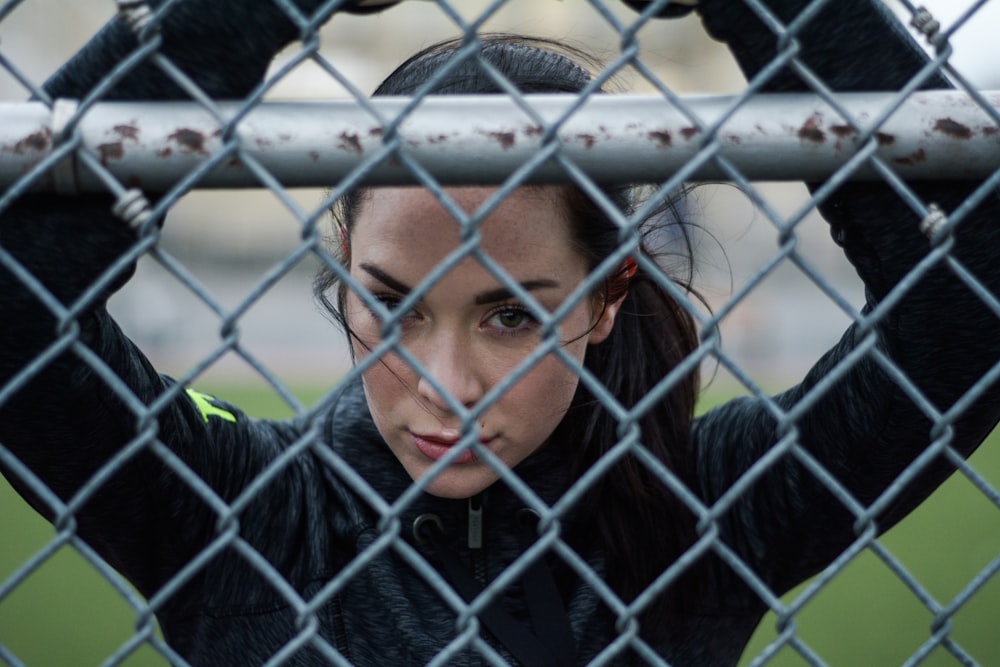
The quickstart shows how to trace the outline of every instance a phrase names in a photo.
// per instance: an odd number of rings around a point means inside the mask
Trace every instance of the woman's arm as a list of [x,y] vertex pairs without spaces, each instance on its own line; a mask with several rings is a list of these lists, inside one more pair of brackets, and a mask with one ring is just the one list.
[[[112,197],[105,195],[62,197],[33,195],[20,198],[0,214],[0,250],[29,272],[50,296],[67,308],[78,308],[78,301],[94,283],[111,276],[108,287],[63,327],[41,298],[0,261],[0,393],[36,359],[58,346],[61,351],[0,402],[0,444],[25,464],[62,500],[69,500],[122,449],[142,439],[147,444],[121,465],[75,515],[79,534],[148,595],[210,536],[218,517],[200,495],[151,452],[153,439],[137,435],[144,411],[136,411],[105,378],[117,378],[142,405],[150,405],[167,391],[176,397],[145,426],[223,498],[231,498],[294,436],[290,428],[251,421],[230,406],[203,411],[206,405],[160,377],[105,311],[105,301],[132,273],[134,262],[119,270],[112,267],[142,242],[126,224],[111,213]],[[295,28],[273,1],[206,0],[178,2],[161,25],[161,50],[212,98],[245,97],[262,79],[272,55],[296,35]],[[137,41],[123,20],[114,19],[44,86],[50,97],[83,98],[122,59],[136,49]],[[186,96],[159,68],[147,62],[123,79],[105,99],[177,99]],[[43,514],[52,515],[24,481],[5,469],[9,478]],[[81,355],[81,347],[101,360],[92,364]]]
[[[941,261],[919,272],[919,280],[896,305],[865,328],[855,324],[797,387],[773,399],[782,410],[793,410],[824,378],[840,378],[794,423],[798,443],[820,462],[864,507],[870,505],[933,441],[934,423],[870,351],[851,361],[848,355],[871,342],[939,412],[946,413],[1000,358],[1000,323],[996,314]],[[725,538],[776,591],[784,591],[827,564],[856,537],[853,528],[856,517],[792,455],[786,455],[748,489],[724,516]],[[894,91],[904,86],[926,65],[926,57],[879,0],[833,0],[797,35],[801,61],[835,91]],[[932,244],[920,231],[920,217],[884,182],[847,183],[818,206],[833,234],[865,283],[867,302],[862,315],[869,318],[902,279],[932,252]],[[762,401],[750,398],[733,402],[705,416],[696,427],[701,492],[710,503],[725,494],[742,473],[785,435]],[[750,79],[775,57],[777,38],[741,1],[703,0],[698,8],[710,33],[728,44]],[[993,294],[1000,294],[996,249],[1000,247],[1000,206],[992,192],[957,224],[951,255]],[[954,420],[950,446],[966,457],[985,438],[1000,417],[1000,391],[993,385]],[[879,530],[885,531],[919,503],[955,468],[939,456],[902,490],[874,520]],[[979,182],[927,181],[907,184],[925,206],[934,203],[950,215],[977,189]],[[764,85],[764,91],[807,91],[797,74],[786,68]],[[809,3],[803,0],[769,0],[765,3],[787,26]],[[932,75],[921,84],[922,88],[949,87],[942,75]]]

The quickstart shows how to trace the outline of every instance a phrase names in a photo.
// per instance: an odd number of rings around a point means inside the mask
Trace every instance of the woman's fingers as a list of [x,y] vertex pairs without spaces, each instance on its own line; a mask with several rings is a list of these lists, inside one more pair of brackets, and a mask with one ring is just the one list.
[[[656,13],[657,18],[679,18],[687,15],[698,5],[700,0],[672,0]],[[622,0],[626,5],[635,10],[641,12],[645,10],[654,0]]]
[[344,11],[351,13],[364,14],[378,12],[400,3],[405,0],[358,0],[355,2],[349,3],[344,7]]

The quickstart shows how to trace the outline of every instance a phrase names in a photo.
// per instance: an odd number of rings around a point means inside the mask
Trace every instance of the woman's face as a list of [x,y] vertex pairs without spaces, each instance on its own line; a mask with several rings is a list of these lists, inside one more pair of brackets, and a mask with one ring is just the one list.
[[[541,343],[540,324],[503,284],[475,259],[464,258],[431,287],[400,322],[401,344],[457,403],[472,408]],[[435,198],[419,187],[371,189],[363,200],[351,234],[351,276],[391,309],[460,245],[460,226]],[[524,188],[507,197],[480,225],[482,251],[495,261],[547,311],[553,312],[587,276],[587,265],[572,242],[563,202],[557,188]],[[463,424],[442,395],[396,353],[388,353],[363,374],[366,399],[379,432],[412,478],[418,479],[459,440]],[[485,410],[480,420],[480,441],[507,466],[512,468],[542,446],[566,413],[578,384],[577,374],[551,353],[545,356]],[[587,345],[601,342],[609,335],[619,303],[604,308],[595,298],[586,298],[575,306],[559,327],[560,345],[574,358],[582,362]],[[426,486],[431,494],[452,498],[470,497],[491,485],[499,476],[469,449]],[[352,343],[359,363],[381,342],[381,321],[350,289],[344,305],[349,326],[359,340]],[[473,213],[495,191],[487,188],[455,188],[447,192],[466,213]]]

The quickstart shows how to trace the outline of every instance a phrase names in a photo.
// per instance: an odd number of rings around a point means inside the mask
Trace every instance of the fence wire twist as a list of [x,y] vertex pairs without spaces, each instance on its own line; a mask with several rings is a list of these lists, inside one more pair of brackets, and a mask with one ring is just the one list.
[[[703,558],[716,558],[777,617],[777,636],[749,661],[757,666],[791,650],[812,666],[828,663],[799,631],[800,615],[860,554],[871,553],[883,562],[929,613],[928,633],[906,662],[915,666],[942,648],[963,665],[978,661],[953,635],[954,617],[1000,568],[999,554],[950,599],[933,594],[879,538],[880,520],[942,459],[954,466],[996,508],[1000,493],[954,446],[958,420],[976,408],[1000,375],[995,365],[943,407],[881,344],[881,325],[930,273],[943,267],[998,319],[1000,300],[955,254],[955,231],[996,191],[1000,175],[987,155],[978,186],[952,211],[924,198],[906,170],[928,161],[934,178],[964,165],[894,154],[885,129],[929,81],[943,74],[957,87],[956,100],[982,118],[979,136],[961,139],[989,149],[1000,127],[996,100],[972,86],[949,62],[953,32],[974,18],[986,0],[975,3],[946,31],[928,10],[902,0],[903,11],[933,52],[926,65],[898,91],[875,94],[861,113],[802,60],[802,34],[833,0],[812,2],[788,23],[764,0],[744,0],[778,43],[775,57],[752,75],[744,91],[706,106],[667,87],[639,54],[639,34],[669,2],[657,2],[625,21],[610,0],[590,0],[589,6],[620,37],[620,48],[582,93],[547,109],[543,99],[523,94],[480,54],[482,26],[507,3],[495,0],[470,21],[446,0],[423,4],[444,14],[463,38],[456,58],[476,60],[506,97],[504,103],[537,140],[528,153],[493,172],[449,174],[447,146],[439,165],[422,160],[405,125],[435,102],[424,97],[450,72],[442,69],[423,83],[412,99],[383,104],[366,96],[321,50],[320,28],[347,3],[334,0],[305,10],[290,0],[273,0],[296,32],[295,55],[237,102],[221,102],[166,53],[165,20],[191,3],[119,1],[117,10],[138,41],[78,100],[55,99],[0,51],[0,65],[36,102],[48,124],[33,143],[5,146],[0,163],[33,157],[11,177],[0,199],[1,214],[34,191],[49,190],[51,199],[87,189],[111,194],[116,215],[137,233],[135,243],[67,303],[0,241],[0,267],[53,317],[55,335],[35,356],[3,371],[0,413],[65,354],[120,402],[135,428],[122,447],[71,493],[50,488],[44,473],[33,470],[10,444],[0,439],[0,469],[53,522],[56,534],[11,572],[0,572],[0,606],[68,545],[111,585],[134,612],[135,632],[103,662],[115,666],[148,646],[172,664],[188,664],[174,637],[168,642],[157,633],[156,616],[196,584],[220,554],[236,554],[294,614],[294,626],[265,664],[286,664],[307,650],[329,664],[353,665],[349,649],[323,625],[331,606],[346,614],[340,598],[364,571],[378,571],[389,557],[433,589],[453,616],[453,628],[429,664],[447,665],[474,655],[487,665],[509,664],[508,648],[483,629],[490,609],[547,557],[578,576],[615,621],[615,631],[590,664],[611,664],[627,655],[650,664],[670,664],[640,631],[639,617]],[[379,342],[311,407],[304,404],[282,378],[243,342],[239,325],[272,288],[309,261],[324,266],[382,322]],[[470,406],[457,397],[404,342],[405,319],[451,271],[470,260],[480,266],[539,322],[539,344]],[[736,184],[777,232],[778,247],[731,297],[709,312],[655,261],[638,249],[650,207],[681,192],[686,183],[710,173]],[[619,425],[617,443],[551,503],[483,443],[480,424],[508,393],[546,358],[566,366]],[[422,379],[462,424],[459,442],[391,502],[328,441],[327,420],[348,388],[391,355]],[[229,308],[178,258],[163,248],[160,223],[189,191],[205,187],[228,165],[238,165],[245,182],[271,192],[299,223],[293,249],[261,277],[235,308]],[[698,322],[699,346],[633,406],[626,405],[565,346],[564,321],[629,260]],[[381,170],[394,173],[382,182],[407,182],[424,187],[453,217],[461,233],[455,249],[391,308],[364,287],[326,243],[326,211],[359,186],[376,181]],[[83,320],[140,258],[156,264],[217,316],[219,338],[213,349],[150,401],[97,352]],[[200,473],[165,435],[171,408],[224,356],[240,357],[293,410],[300,429],[277,456],[245,485],[228,495]],[[591,198],[619,229],[619,244],[557,308],[551,311],[482,247],[484,221],[525,185],[556,180],[571,184]],[[538,538],[470,599],[408,537],[407,517],[437,478],[470,452],[492,470],[506,488],[538,517]],[[610,469],[629,457],[643,466],[695,517],[698,538],[635,599],[624,600],[567,538],[568,520]],[[80,535],[79,514],[150,455],[211,512],[215,524],[203,547],[144,599]],[[772,394],[721,347],[720,326],[751,293],[789,264],[855,323],[853,347],[790,401]],[[733,376],[774,424],[775,441],[710,500],[644,445],[640,420],[692,373],[708,365]],[[889,188],[927,239],[927,253],[871,308],[860,312],[800,249],[800,234],[808,216],[850,181],[862,178]],[[862,499],[803,442],[801,426],[863,363],[879,371],[933,424],[924,448],[872,499]],[[268,491],[303,465],[311,459],[378,516],[377,531],[359,537],[357,553],[308,591],[298,586],[241,531],[248,514]],[[853,538],[846,549],[792,596],[781,597],[746,549],[723,538],[727,521],[756,489],[791,463],[851,515]],[[340,148],[352,161],[335,180],[317,168],[304,178],[331,186],[322,203],[308,210],[287,189],[293,177],[249,139],[248,119],[267,107],[263,97],[295,68],[309,61],[350,93],[350,106],[378,131],[364,143],[342,132]],[[690,150],[671,173],[657,177],[646,207],[623,213],[593,172],[615,147],[594,138],[594,166],[575,160],[563,130],[578,121],[593,93],[627,68],[637,74],[691,134],[645,135],[649,145],[687,142]],[[781,213],[753,182],[782,167],[781,158],[755,152],[757,174],[740,162],[728,123],[752,108],[783,70],[806,82],[809,99],[830,114],[825,127],[796,122],[795,148],[810,165],[811,132],[841,133],[836,163],[821,168],[808,200],[790,214]],[[107,98],[140,65],[173,83],[210,129],[187,136],[175,125],[172,139],[181,169],[162,192],[146,192],[116,171],[122,153],[140,142],[117,122]],[[482,178],[489,173],[498,189],[472,214],[459,205],[448,185]],[[88,141],[85,127],[110,109],[102,128],[118,128],[119,143]],[[499,134],[486,160],[502,161],[513,140]],[[0,629],[0,659],[17,666],[23,663]],[[599,107],[597,123],[612,122],[610,103],[628,111],[628,95]],[[10,1],[0,7],[0,24],[23,3]],[[231,413],[202,397],[220,420]],[[3,315],[5,329],[18,326],[13,316]]]

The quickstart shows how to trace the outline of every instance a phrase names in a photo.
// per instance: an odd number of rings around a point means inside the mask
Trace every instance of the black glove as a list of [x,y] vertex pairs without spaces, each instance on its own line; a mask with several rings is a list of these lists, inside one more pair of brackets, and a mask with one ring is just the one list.
[[[656,16],[659,18],[677,18],[685,16],[692,12],[698,4],[699,0],[671,0],[667,5],[657,12]],[[641,12],[645,10],[655,0],[622,0],[624,4],[636,11]]]
[[358,14],[367,14],[376,13],[400,3],[405,0],[355,0],[344,5],[343,10],[349,13]]

